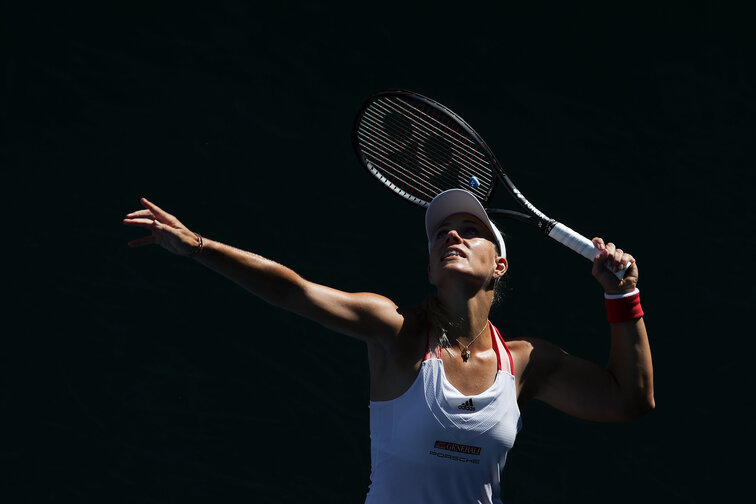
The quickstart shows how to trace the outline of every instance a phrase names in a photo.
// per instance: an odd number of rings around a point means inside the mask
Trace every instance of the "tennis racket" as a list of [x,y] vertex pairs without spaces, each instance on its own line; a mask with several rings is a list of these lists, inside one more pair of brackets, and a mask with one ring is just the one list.
[[[513,219],[536,227],[552,238],[592,261],[599,252],[592,241],[561,223],[547,216],[526,199],[515,186],[484,141],[464,120],[442,104],[421,95],[404,90],[388,90],[373,94],[362,106],[355,121],[353,133],[353,146],[362,165],[382,184],[404,199],[422,207],[427,207],[435,196],[448,189],[459,188],[468,190],[480,201],[492,219],[501,218]],[[519,205],[521,211],[488,208],[498,181]],[[615,273],[622,280],[629,264]]]

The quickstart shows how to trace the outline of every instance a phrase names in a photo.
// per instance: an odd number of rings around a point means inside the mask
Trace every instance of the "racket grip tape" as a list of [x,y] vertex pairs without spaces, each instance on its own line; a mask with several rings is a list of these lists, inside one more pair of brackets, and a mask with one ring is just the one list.
[[[547,235],[588,259],[593,261],[596,255],[600,252],[593,242],[567,226],[557,222]],[[613,273],[620,279],[622,279],[630,264],[626,264],[624,268]]]

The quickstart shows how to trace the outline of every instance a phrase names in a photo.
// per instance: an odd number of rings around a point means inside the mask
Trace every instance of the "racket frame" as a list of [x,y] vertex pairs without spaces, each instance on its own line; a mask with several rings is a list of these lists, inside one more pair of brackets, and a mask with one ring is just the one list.
[[[430,202],[409,194],[398,187],[381,174],[363,154],[359,142],[358,135],[362,118],[369,106],[380,98],[395,97],[409,101],[418,101],[442,113],[458,124],[477,145],[489,162],[491,170],[500,184],[492,183],[482,203],[488,215],[493,218],[506,218],[525,223],[537,228],[552,238],[592,261],[599,252],[593,243],[582,235],[561,223],[547,216],[525,198],[502,168],[496,157],[483,139],[464,119],[444,105],[432,99],[417,93],[401,89],[389,89],[373,93],[361,106],[354,122],[352,133],[352,142],[355,152],[363,167],[369,171],[372,176],[406,201],[422,207],[427,208]],[[526,212],[503,209],[488,208],[498,185],[503,185],[506,190]],[[629,265],[614,274],[622,280]],[[467,189],[460,183],[460,188]]]

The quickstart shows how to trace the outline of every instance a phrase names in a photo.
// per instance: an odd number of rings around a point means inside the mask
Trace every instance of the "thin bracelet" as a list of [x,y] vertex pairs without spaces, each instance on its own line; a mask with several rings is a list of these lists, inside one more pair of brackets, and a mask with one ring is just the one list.
[[201,251],[203,247],[203,240],[202,236],[198,233],[194,233],[198,239],[199,243],[198,246],[190,253],[186,255],[189,257],[194,257],[201,252]]

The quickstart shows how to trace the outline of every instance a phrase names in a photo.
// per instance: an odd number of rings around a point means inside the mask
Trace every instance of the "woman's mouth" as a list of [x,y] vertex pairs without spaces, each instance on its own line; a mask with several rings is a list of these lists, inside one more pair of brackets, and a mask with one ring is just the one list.
[[454,249],[450,249],[445,252],[442,256],[441,260],[443,261],[456,257],[464,257],[464,255],[459,251]]

